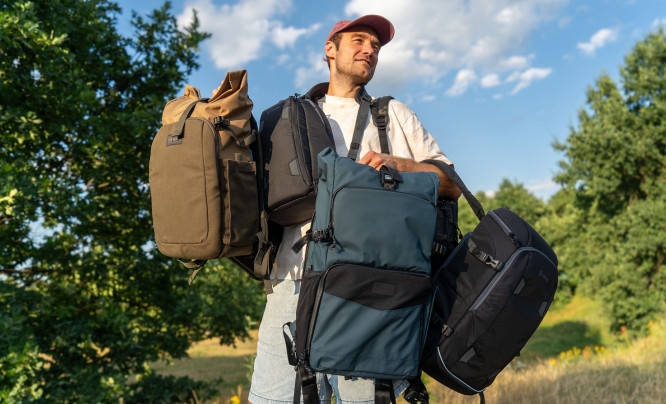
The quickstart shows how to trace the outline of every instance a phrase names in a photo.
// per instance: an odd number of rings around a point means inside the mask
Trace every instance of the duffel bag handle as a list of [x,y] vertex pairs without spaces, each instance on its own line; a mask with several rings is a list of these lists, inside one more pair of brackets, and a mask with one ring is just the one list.
[[480,220],[486,215],[481,204],[468,189],[461,179],[451,166],[441,161],[435,160],[425,160],[421,162],[434,165],[440,169],[461,191],[476,216]]

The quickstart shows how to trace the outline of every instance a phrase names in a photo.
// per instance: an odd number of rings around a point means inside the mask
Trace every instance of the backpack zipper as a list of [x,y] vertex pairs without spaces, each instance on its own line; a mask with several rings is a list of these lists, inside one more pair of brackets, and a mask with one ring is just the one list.
[[519,239],[516,235],[510,228],[495,212],[491,210],[492,211],[488,211],[488,215],[496,222],[501,229],[517,247],[521,247],[521,243]]
[[438,345],[437,349],[437,353],[439,358],[440,363],[441,363],[445,370],[454,380],[458,382],[466,388],[475,393],[475,394],[479,394],[486,390],[484,389],[486,388],[479,390],[475,389],[469,385],[459,378],[449,370],[444,361],[442,357],[440,348]]
[[318,104],[308,98],[302,98],[312,104],[315,109],[317,112],[325,127],[325,130],[328,137],[332,144],[335,146],[335,142],[333,137],[332,130],[328,121],[328,119],[323,111],[318,105]]
[[301,171],[301,176],[312,188],[312,182],[311,173],[307,169],[304,161],[303,146],[300,131],[298,130],[299,126],[299,119],[300,109],[299,111],[300,104],[294,97],[290,97],[291,118],[292,136],[294,140],[299,167]]

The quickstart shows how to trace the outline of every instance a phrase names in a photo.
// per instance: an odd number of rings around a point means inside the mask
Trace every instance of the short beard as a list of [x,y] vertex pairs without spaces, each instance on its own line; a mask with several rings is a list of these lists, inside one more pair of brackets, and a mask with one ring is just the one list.
[[338,72],[339,77],[346,79],[354,86],[364,86],[371,81],[374,75],[374,70],[371,71],[370,75],[366,78],[341,71],[340,69],[336,68],[337,74]]

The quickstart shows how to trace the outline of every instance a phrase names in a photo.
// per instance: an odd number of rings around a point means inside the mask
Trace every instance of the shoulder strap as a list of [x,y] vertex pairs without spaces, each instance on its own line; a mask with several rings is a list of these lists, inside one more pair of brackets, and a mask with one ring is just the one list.
[[394,98],[391,96],[383,96],[373,101],[370,106],[373,123],[377,126],[381,149],[381,153],[390,154],[386,129],[388,122],[388,108],[389,102]]
[[368,115],[370,108],[370,104],[372,100],[363,87],[361,87],[358,91],[355,97],[360,104],[359,110],[357,116],[354,132],[347,157],[354,161],[355,161],[358,156],[358,151],[360,147]]
[[485,215],[484,209],[480,203],[468,189],[461,179],[454,170],[454,169],[444,162],[436,160],[426,160],[422,163],[428,163],[436,166],[459,188],[478,219],[481,220]]

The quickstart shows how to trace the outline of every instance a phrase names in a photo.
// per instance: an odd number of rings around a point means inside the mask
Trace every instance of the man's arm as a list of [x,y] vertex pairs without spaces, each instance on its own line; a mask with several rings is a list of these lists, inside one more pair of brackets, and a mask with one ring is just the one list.
[[435,172],[440,178],[438,193],[439,197],[443,197],[456,200],[460,197],[461,192],[455,184],[451,182],[449,178],[438,168],[434,165],[426,163],[420,163],[410,159],[402,158],[387,154],[378,153],[370,151],[359,160],[359,163],[368,165],[378,170],[384,165],[391,167],[401,172]]

